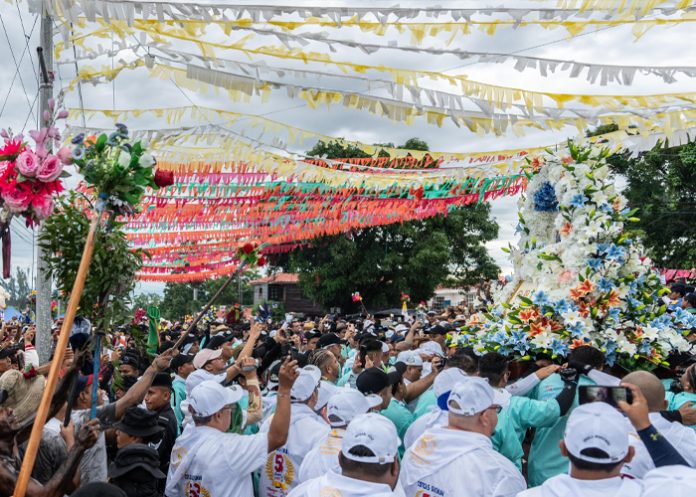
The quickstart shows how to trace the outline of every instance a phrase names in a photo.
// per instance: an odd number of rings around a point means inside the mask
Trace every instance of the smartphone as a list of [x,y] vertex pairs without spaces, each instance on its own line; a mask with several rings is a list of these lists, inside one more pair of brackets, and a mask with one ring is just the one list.
[[618,408],[618,401],[624,401],[631,405],[632,401],[632,393],[628,388],[624,387],[594,386],[585,385],[578,387],[579,400],[579,404],[584,404],[594,402],[604,402],[614,407]]

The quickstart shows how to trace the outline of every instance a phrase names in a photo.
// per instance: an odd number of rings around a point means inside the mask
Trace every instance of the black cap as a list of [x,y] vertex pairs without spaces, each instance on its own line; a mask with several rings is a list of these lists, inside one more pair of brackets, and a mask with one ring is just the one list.
[[176,373],[179,367],[183,366],[185,364],[193,362],[193,355],[183,354],[180,353],[171,360],[170,367],[171,370]]
[[439,324],[437,324],[426,330],[425,329],[425,334],[432,335],[446,335],[449,331],[444,327]]
[[151,385],[153,387],[163,387],[171,389],[172,387],[172,379],[170,373],[157,373],[154,378]]
[[310,331],[305,333],[305,340],[309,341],[310,340],[315,338],[319,338],[323,335],[320,332],[316,331]]
[[386,387],[390,386],[389,376],[382,369],[375,367],[364,370],[357,378],[356,381],[356,387],[363,395],[378,394]]
[[360,347],[365,349],[368,352],[374,352],[382,350],[382,342],[376,339],[372,338],[368,338],[360,344]]
[[158,424],[158,416],[155,412],[139,407],[131,407],[126,410],[123,419],[113,425],[114,428],[135,437],[149,437],[160,433],[165,429]]
[[206,344],[204,348],[206,349],[210,349],[214,350],[219,348],[225,343],[232,340],[234,338],[232,334],[219,334],[210,338],[210,340]]
[[102,482],[93,482],[80,486],[76,491],[71,494],[72,497],[92,497],[96,496],[105,497],[128,497],[126,493],[120,488],[113,484]]
[[340,345],[346,343],[333,333],[327,333],[321,337],[317,343],[317,348],[322,348],[327,347],[333,345]]
[[0,359],[3,359],[14,356],[16,349],[9,347],[8,348],[4,348],[0,349]]
[[127,474],[136,469],[141,469],[148,473],[155,479],[163,479],[167,477],[159,468],[160,463],[159,454],[155,449],[143,444],[131,444],[119,450],[113,462],[108,469],[108,478],[118,478]]
[[132,355],[126,354],[120,358],[120,364],[132,366],[136,368],[136,369],[139,368],[139,364],[140,362],[138,358]]

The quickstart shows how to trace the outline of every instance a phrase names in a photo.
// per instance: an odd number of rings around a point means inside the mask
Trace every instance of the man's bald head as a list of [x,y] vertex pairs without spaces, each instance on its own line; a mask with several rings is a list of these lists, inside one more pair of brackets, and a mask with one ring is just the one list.
[[646,398],[650,412],[661,412],[665,407],[665,390],[664,386],[654,374],[644,371],[636,371],[625,376],[622,381],[628,383],[635,385],[640,388],[641,391]]

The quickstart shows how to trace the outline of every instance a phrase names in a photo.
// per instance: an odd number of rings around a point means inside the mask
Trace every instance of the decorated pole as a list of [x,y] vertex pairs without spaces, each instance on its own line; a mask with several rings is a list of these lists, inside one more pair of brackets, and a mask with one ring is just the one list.
[[[193,330],[197,324],[214,303],[235,278],[240,276],[246,265],[246,264],[243,260],[237,269],[223,284],[198,314],[190,325],[188,329]],[[183,343],[187,334],[182,331],[181,335],[178,339],[173,348],[179,348]]]
[[13,496],[18,497],[24,497],[36,458],[43,430],[53,394],[58,381],[58,374],[63,362],[72,325],[75,318],[85,283],[93,253],[95,235],[101,214],[97,214],[92,220],[77,274],[72,290],[56,348],[38,410],[35,419]]

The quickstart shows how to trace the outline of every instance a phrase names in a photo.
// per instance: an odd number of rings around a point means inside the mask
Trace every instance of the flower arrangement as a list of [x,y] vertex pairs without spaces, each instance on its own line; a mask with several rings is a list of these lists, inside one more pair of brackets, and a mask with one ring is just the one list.
[[[511,250],[516,278],[507,285],[490,312],[472,316],[461,339],[480,353],[491,351],[524,357],[540,353],[563,357],[573,348],[583,345],[593,345],[603,350],[609,364],[617,363],[630,368],[651,368],[664,363],[669,353],[690,351],[691,347],[684,337],[685,331],[696,325],[696,317],[679,311],[669,315],[661,297],[667,292],[658,273],[652,270],[650,260],[643,256],[642,246],[624,232],[625,225],[636,221],[635,211],[626,208],[626,198],[616,191],[606,160],[607,151],[575,146],[571,141],[569,145],[570,157],[559,157],[550,153],[537,173],[530,172],[529,194],[520,200],[519,230],[522,234],[519,247]],[[557,209],[538,208],[540,202],[547,206],[553,205],[548,185],[553,185]],[[533,289],[525,295],[520,288]]]
[[155,171],[156,160],[152,154],[147,151],[145,144],[140,141],[130,144],[128,128],[124,125],[117,122],[115,131],[108,135],[104,133],[98,136],[86,136],[82,133],[74,136],[71,142],[74,147],[72,151],[72,162],[83,176],[86,183],[95,190],[102,208],[117,215],[133,215],[147,187],[155,190],[173,184],[173,172]]
[[251,267],[258,266],[260,267],[265,265],[267,261],[263,255],[260,255],[261,246],[248,242],[237,249],[237,256],[244,265]]

